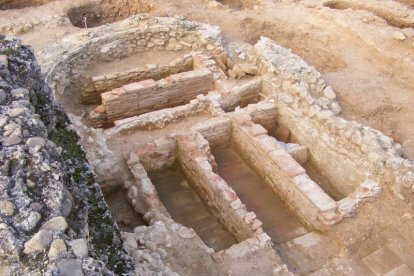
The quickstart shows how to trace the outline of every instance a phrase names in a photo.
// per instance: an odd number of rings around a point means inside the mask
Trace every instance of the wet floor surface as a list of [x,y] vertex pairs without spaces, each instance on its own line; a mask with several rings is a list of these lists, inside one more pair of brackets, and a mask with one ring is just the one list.
[[233,188],[241,200],[246,206],[248,210],[255,212],[259,220],[263,221],[263,230],[271,237],[272,241],[276,244],[291,240],[308,232],[299,221],[283,203],[278,195],[272,190],[268,186],[260,177],[238,154],[231,146],[219,148],[213,150],[213,154],[217,162],[219,175],[227,182],[229,186]]
[[191,187],[182,170],[179,166],[173,166],[175,167],[150,175],[151,180],[156,188],[158,196],[175,221],[185,226],[193,229],[197,234],[209,247],[213,248],[216,252],[228,248],[237,242],[233,236],[227,231],[216,217],[210,212],[203,201]]
[[133,232],[134,228],[141,225],[146,225],[142,215],[134,211],[133,207],[129,203],[125,192],[120,188],[113,191],[104,194],[105,200],[111,212],[114,219],[117,223],[121,231],[129,232]]

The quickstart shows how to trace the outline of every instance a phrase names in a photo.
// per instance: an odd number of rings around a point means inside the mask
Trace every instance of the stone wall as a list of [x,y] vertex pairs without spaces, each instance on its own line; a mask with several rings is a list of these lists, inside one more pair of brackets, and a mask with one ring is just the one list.
[[[67,86],[77,87],[79,92],[88,84],[86,68],[92,64],[124,58],[136,53],[148,50],[163,50],[170,51],[187,50],[220,51],[224,50],[221,44],[220,30],[214,26],[174,18],[152,17],[145,15],[137,15],[113,24],[92,29],[69,36],[63,41],[51,45],[44,49],[40,55],[40,62],[50,85],[57,97],[61,98]],[[81,95],[72,95],[78,97]]]
[[[124,182],[124,188],[126,189],[128,198],[135,211],[141,214],[146,214],[151,211],[151,217],[154,218],[155,217],[163,221],[169,221],[168,218],[171,218],[168,212],[157,196],[156,190],[149,177],[148,176],[146,171],[140,162],[139,157],[135,153],[131,153],[129,160],[127,161],[129,169],[134,177],[134,182]],[[148,214],[147,217],[148,220]]]
[[191,55],[186,55],[182,58],[176,59],[168,64],[162,65],[158,65],[154,64],[152,67],[146,68],[135,68],[125,72],[120,72],[112,74],[96,76],[91,77],[85,88],[82,91],[81,96],[81,100],[83,104],[101,103],[100,94],[130,83],[142,81],[148,79],[159,80],[173,74],[189,71],[193,69],[193,59]]
[[258,102],[260,99],[260,94],[262,90],[262,83],[261,79],[250,81],[239,86],[233,88],[228,91],[224,91],[218,100],[222,109],[226,112],[234,111],[235,108],[239,106],[243,107],[250,103]]
[[342,216],[337,213],[337,203],[328,195],[314,182],[307,175],[305,169],[298,164],[278,143],[277,140],[267,135],[267,131],[262,126],[252,123],[250,116],[243,114],[232,114],[231,118],[233,123],[232,130],[232,141],[238,148],[240,153],[247,158],[250,164],[256,171],[266,182],[299,216],[303,221],[312,227],[321,230],[325,230],[342,219]]
[[191,99],[200,94],[205,94],[209,91],[213,90],[213,74],[207,70],[200,70],[181,73],[173,75],[159,81],[149,80],[125,85],[121,87],[102,94],[102,106],[104,107],[107,118],[109,122],[142,114],[152,111],[175,106],[186,103]]
[[274,132],[277,124],[277,116],[278,112],[275,104],[274,99],[270,98],[259,102],[256,104],[251,104],[241,109],[234,111],[237,113],[243,113],[249,115],[254,123],[259,124],[265,128],[270,133]]
[[379,131],[362,125],[356,122],[351,122],[336,116],[340,111],[334,90],[325,84],[319,73],[290,51],[278,45],[266,38],[262,38],[255,46],[256,60],[262,73],[268,76],[264,83],[264,89],[269,96],[273,95],[278,111],[277,121],[288,128],[291,133],[291,140],[309,148],[310,154],[310,160],[327,179],[344,195],[351,194],[366,178],[371,178],[383,183],[393,183],[392,187],[400,196],[405,188],[411,189],[414,182],[414,164],[408,160],[401,158],[399,154],[401,146]]
[[199,194],[207,203],[214,214],[229,230],[237,239],[239,242],[249,238],[254,237],[263,233],[263,229],[261,227],[262,223],[257,219],[255,214],[251,212],[247,212],[246,206],[242,203],[236,194],[219,175],[213,172],[215,165],[214,158],[211,154],[209,144],[199,133],[189,135],[180,135],[177,137],[178,147],[178,159],[182,167],[184,172]]
[[204,99],[201,100],[197,98],[190,101],[188,104],[171,108],[168,108],[151,112],[137,116],[130,117],[125,119],[113,121],[115,126],[105,131],[105,134],[110,137],[127,134],[139,129],[140,130],[146,130],[159,129],[163,128],[169,124],[180,121],[181,119],[192,116],[196,116],[202,114],[211,114],[210,108],[211,106],[211,102]]

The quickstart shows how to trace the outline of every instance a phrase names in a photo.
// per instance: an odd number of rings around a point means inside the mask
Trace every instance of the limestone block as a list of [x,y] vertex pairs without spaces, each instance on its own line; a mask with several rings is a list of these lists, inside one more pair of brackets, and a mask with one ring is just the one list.
[[301,166],[285,151],[281,149],[269,153],[270,158],[271,158],[284,173],[290,177],[293,177],[302,174],[306,173],[305,169]]

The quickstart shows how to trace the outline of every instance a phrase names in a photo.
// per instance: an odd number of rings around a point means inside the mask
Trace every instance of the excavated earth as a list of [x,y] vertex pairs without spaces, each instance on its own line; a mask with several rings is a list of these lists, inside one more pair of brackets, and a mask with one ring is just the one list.
[[414,95],[414,2],[409,0],[162,0],[0,0],[0,275],[374,275],[414,275],[414,126],[412,122]]

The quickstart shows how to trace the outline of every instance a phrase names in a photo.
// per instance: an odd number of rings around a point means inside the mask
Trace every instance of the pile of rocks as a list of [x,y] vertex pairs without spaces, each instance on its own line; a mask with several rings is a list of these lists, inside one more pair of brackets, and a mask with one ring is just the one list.
[[50,90],[43,80],[31,49],[21,45],[20,41],[2,36],[0,40],[0,131],[1,135],[0,160],[0,275],[26,275],[30,273],[39,273],[67,275],[80,275],[98,272],[107,275],[127,273],[133,269],[123,248],[118,229],[113,223],[98,187],[95,183],[75,133],[69,129],[68,119],[59,107],[53,104],[50,97]]

